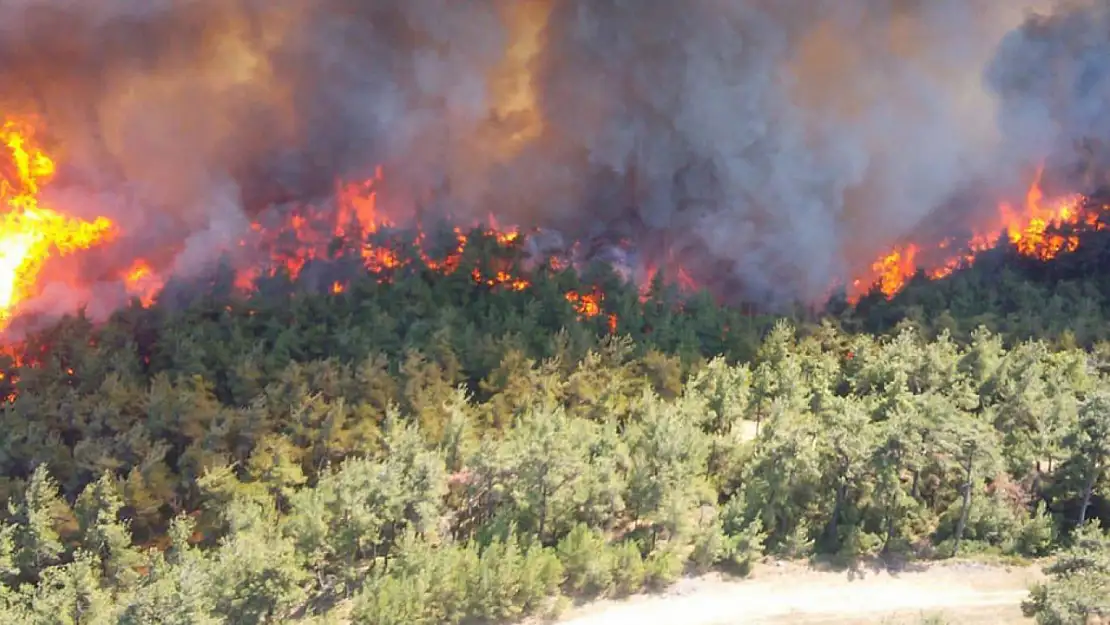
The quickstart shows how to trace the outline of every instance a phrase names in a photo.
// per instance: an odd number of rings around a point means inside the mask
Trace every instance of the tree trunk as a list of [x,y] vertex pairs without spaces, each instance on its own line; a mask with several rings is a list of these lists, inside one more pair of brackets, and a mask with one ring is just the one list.
[[546,521],[549,493],[545,484],[541,489],[541,501],[539,517],[538,532],[538,538],[540,543],[543,544],[546,526]]
[[895,511],[892,506],[888,509],[886,521],[886,534],[881,551],[882,554],[887,554],[895,532]]
[[963,496],[960,517],[957,525],[952,557],[957,557],[964,530],[965,531],[972,498],[973,468],[973,464],[974,454],[969,454],[965,468],[966,481],[962,488],[963,492]]
[[1034,476],[1030,487],[1030,491],[1033,497],[1037,499],[1043,499],[1043,481],[1042,474],[1038,472]]
[[[889,493],[891,500],[887,503],[886,510],[886,534],[881,551],[882,554],[887,554],[896,529],[897,501],[898,495],[896,491],[900,486],[896,477],[895,479],[894,492]],[[900,475],[902,468],[900,454],[895,456],[896,460],[892,468],[894,476]]]
[[[792,466],[786,482],[785,495],[788,497],[792,489],[793,479],[796,472],[796,468],[793,464]],[[779,529],[784,532],[786,531],[787,516],[784,512],[779,515]],[[776,493],[776,497],[772,501],[777,501],[777,490]]]
[[1089,507],[1095,485],[1101,469],[1096,465],[1091,470],[1086,483],[1084,487],[1082,500],[1078,520],[1078,525],[1081,526],[1085,524],[1087,511]]
[[834,506],[826,531],[826,535],[828,540],[835,544],[838,537],[838,521],[841,510],[846,497],[846,492],[847,486],[846,481],[842,479],[837,487]]
[[549,485],[547,479],[550,469],[549,465],[544,464],[540,472],[538,481],[540,486],[540,504],[538,528],[538,538],[540,543],[543,544],[546,525],[546,520],[548,504],[548,500],[550,493]]
[[482,518],[475,524],[477,527],[493,518],[496,507],[496,503],[492,495],[495,483],[495,478],[491,475],[488,479],[484,495],[485,497],[485,504]]

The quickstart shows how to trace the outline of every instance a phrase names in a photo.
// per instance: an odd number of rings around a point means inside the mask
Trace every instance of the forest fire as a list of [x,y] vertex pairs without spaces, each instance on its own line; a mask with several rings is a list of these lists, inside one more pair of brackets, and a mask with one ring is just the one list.
[[969,266],[975,261],[976,255],[1006,241],[1021,255],[1045,261],[1053,259],[1062,253],[1074,251],[1080,245],[1079,232],[1102,229],[1105,225],[1100,219],[1101,208],[1093,209],[1087,206],[1087,198],[1079,193],[1046,198],[1042,188],[1043,166],[1038,169],[1020,207],[1004,201],[999,204],[994,219],[976,232],[967,242],[958,247],[950,237],[930,247],[908,242],[895,248],[873,263],[868,278],[854,280],[848,301],[856,301],[873,286],[889,298],[897,294],[918,271],[923,271],[926,277],[935,280],[949,276],[959,268]]
[[[397,270],[418,268],[450,275],[462,267],[470,236],[462,227],[455,227],[448,242],[432,243],[423,228],[404,238],[379,204],[378,189],[384,174],[379,167],[370,179],[336,184],[333,206],[299,205],[272,223],[256,220],[238,246],[250,252],[254,261],[237,270],[235,285],[244,292],[253,289],[258,279],[283,274],[295,282],[311,262],[353,258],[382,284],[390,281]],[[47,260],[110,244],[124,233],[122,226],[103,216],[87,221],[66,216],[61,210],[40,205],[40,190],[51,181],[56,165],[36,142],[36,127],[24,120],[9,120],[1,128],[9,159],[0,186],[0,197],[7,206],[0,229],[0,332],[21,314],[23,304],[41,295],[40,272]],[[1047,260],[1078,247],[1080,229],[1102,228],[1098,213],[1085,208],[1085,198],[1079,194],[1047,198],[1041,188],[1042,171],[1038,171],[1021,205],[999,204],[995,218],[961,246],[951,239],[930,246],[914,243],[901,244],[872,264],[870,274],[853,282],[849,298],[854,302],[873,286],[891,298],[919,271],[936,280],[974,262],[975,255],[1006,240],[1022,255]],[[500,226],[491,214],[479,231],[501,249],[467,271],[475,286],[521,292],[531,287],[527,273],[513,261],[525,238],[519,228]],[[151,260],[138,257],[114,274],[128,295],[144,306],[152,306],[171,276]],[[605,310],[603,291],[568,291],[565,298],[580,319],[607,315],[609,331],[617,331],[617,317]],[[677,267],[675,285],[684,291],[695,290],[696,280],[668,257],[668,270]],[[328,280],[325,289],[335,296],[347,292],[349,278]],[[655,265],[644,268],[640,294],[645,298],[655,272]],[[552,257],[546,265],[557,271],[574,263],[563,257]]]
[[[283,273],[292,281],[296,281],[311,261],[358,257],[364,270],[376,276],[380,283],[389,282],[395,271],[416,267],[449,275],[461,268],[470,236],[462,227],[455,227],[445,250],[434,254],[427,232],[419,228],[406,245],[397,243],[401,237],[393,232],[382,244],[374,243],[375,235],[396,225],[379,210],[377,187],[383,176],[380,167],[370,180],[337,184],[333,207],[324,210],[311,205],[298,206],[275,223],[252,222],[249,234],[239,241],[239,247],[247,249],[255,262],[236,271],[235,285],[242,291],[254,290],[257,279]],[[61,210],[40,205],[40,191],[52,180],[56,164],[36,141],[36,128],[28,120],[8,120],[0,131],[7,153],[0,185],[0,200],[6,205],[0,220],[0,333],[5,332],[27,303],[44,294],[40,271],[51,258],[72,256],[84,250],[110,245],[125,233],[125,226],[102,216],[88,222],[67,216]],[[512,262],[512,253],[523,241],[519,229],[499,226],[491,215],[486,226],[479,229],[503,251],[468,272],[475,286],[524,292],[532,283]],[[144,306],[153,306],[170,276],[167,270],[144,258],[137,258],[114,274],[128,295]],[[603,294],[597,290],[583,293],[567,292],[566,299],[581,319],[602,315]],[[336,296],[348,290],[347,280],[337,279],[329,282],[328,291]],[[615,331],[616,319],[611,317],[608,325]],[[80,284],[66,285],[82,293]],[[551,266],[562,266],[556,259]]]
[[[1032,256],[1061,253],[1076,244],[1053,226],[1072,222],[1079,211],[1036,193],[973,225],[975,234],[945,242],[914,232],[962,194],[1006,187],[1041,157],[1061,168],[1073,152],[1105,147],[1101,90],[1085,86],[1110,74],[1088,70],[1089,57],[1069,44],[1099,21],[1076,8],[1033,19],[1005,0],[983,5],[892,2],[899,10],[859,13],[848,1],[802,11],[790,3],[702,1],[641,11],[629,5],[582,0],[490,1],[461,5],[430,2],[167,1],[148,11],[128,2],[61,3],[34,1],[5,5],[12,28],[0,34],[5,114],[37,115],[61,165],[60,179],[35,201],[72,220],[50,228],[77,229],[77,239],[28,254],[15,250],[0,266],[34,278],[0,298],[5,317],[22,331],[90,301],[90,317],[105,318],[130,296],[153,305],[161,288],[203,282],[216,262],[238,270],[238,287],[296,281],[299,288],[350,295],[354,273],[325,265],[361,266],[386,283],[398,272],[448,272],[479,287],[510,293],[528,289],[533,267],[607,265],[627,281],[645,285],[656,267],[670,289],[709,289],[721,302],[778,311],[823,304],[832,289],[846,286],[854,300],[875,284],[891,295],[920,267],[933,277],[949,273],[1004,232],[1012,245]],[[545,263],[536,234],[558,234],[560,261]],[[14,207],[27,186],[13,166],[4,200]],[[515,228],[485,221],[477,246],[473,227],[488,211]],[[85,261],[55,262],[83,246],[96,248]],[[512,251],[529,257],[517,268]],[[1086,34],[1101,42],[1104,28]]]
[[[379,203],[379,188],[384,174],[380,166],[368,180],[337,183],[331,204],[323,208],[310,204],[298,205],[275,220],[262,218],[251,223],[249,233],[239,241],[239,249],[248,251],[251,261],[237,270],[235,284],[242,291],[252,290],[259,278],[283,275],[296,282],[311,262],[353,258],[381,283],[387,283],[398,270],[421,269],[452,275],[462,267],[471,234],[456,226],[447,241],[432,242],[423,228],[404,236]],[[0,329],[4,332],[26,303],[43,294],[40,272],[50,258],[71,256],[83,250],[107,246],[124,234],[124,227],[103,216],[87,221],[67,216],[61,209],[40,206],[40,190],[51,181],[56,165],[36,142],[36,128],[29,121],[12,119],[4,123],[0,136],[9,154],[0,187],[0,198],[7,206],[0,225]],[[961,246],[951,238],[932,245],[909,243],[898,246],[872,264],[868,277],[855,280],[848,295],[854,302],[873,286],[891,298],[920,270],[931,279],[939,279],[973,262],[977,254],[1007,240],[1022,255],[1047,260],[1079,246],[1078,231],[1102,228],[1098,213],[1088,209],[1081,194],[1046,198],[1039,170],[1021,204],[1000,203],[992,220]],[[478,266],[467,265],[472,283],[485,288],[522,292],[531,286],[527,273],[514,261],[526,237],[518,228],[501,226],[491,214],[479,231],[501,251],[484,255]],[[145,306],[153,305],[170,277],[168,270],[149,259],[137,258],[113,273],[127,295]],[[610,332],[617,329],[617,318],[605,310],[603,291],[566,292],[565,298],[580,319],[607,315]],[[668,256],[665,263],[675,285],[686,292],[697,289],[697,282]],[[336,296],[348,291],[350,277],[328,280],[323,288]],[[646,298],[656,267],[650,264],[641,271],[641,295]],[[573,265],[575,261],[553,256],[545,264],[556,271]]]

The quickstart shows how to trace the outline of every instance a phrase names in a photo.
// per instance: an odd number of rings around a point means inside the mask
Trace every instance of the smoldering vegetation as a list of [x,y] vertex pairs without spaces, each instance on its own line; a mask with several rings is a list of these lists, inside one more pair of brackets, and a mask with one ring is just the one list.
[[681,263],[702,285],[769,306],[794,301],[818,302],[901,238],[937,229],[934,220],[965,227],[983,207],[977,199],[1017,193],[1028,181],[1029,169],[1048,156],[1063,158],[1075,143],[1110,134],[1103,114],[1108,3],[993,0],[693,0],[681,4],[630,0],[372,0],[151,0],[13,0],[0,6],[0,102],[7,113],[40,115],[64,166],[56,187],[68,212],[105,214],[127,225],[144,245],[178,250],[165,268],[184,275],[205,267],[261,212],[304,201],[326,202],[337,178],[360,178],[383,166],[380,203],[395,220],[417,215],[498,216],[506,222],[557,230],[565,241],[620,242],[642,264]]

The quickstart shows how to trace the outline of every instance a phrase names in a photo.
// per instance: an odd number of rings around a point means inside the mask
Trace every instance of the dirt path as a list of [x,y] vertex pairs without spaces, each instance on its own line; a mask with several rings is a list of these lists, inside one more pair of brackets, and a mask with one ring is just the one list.
[[727,580],[716,577],[685,579],[663,595],[634,597],[624,601],[602,601],[574,611],[558,622],[564,625],[670,625],[811,624],[837,625],[850,623],[917,624],[927,617],[939,617],[938,622],[965,624],[1005,624],[1028,623],[1021,615],[1020,602],[1027,597],[1029,584],[1040,578],[1040,567],[1012,568],[974,563],[946,563],[897,572],[867,569],[856,573],[819,571],[798,565],[785,564],[761,566],[749,580]]

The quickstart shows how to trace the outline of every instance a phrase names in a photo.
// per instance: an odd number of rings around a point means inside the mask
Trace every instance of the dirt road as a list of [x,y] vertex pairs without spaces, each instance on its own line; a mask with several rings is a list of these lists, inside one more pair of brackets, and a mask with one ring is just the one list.
[[1020,603],[1028,595],[1028,585],[1041,577],[1040,567],[1012,568],[974,563],[946,563],[895,572],[867,569],[855,573],[820,571],[793,564],[766,565],[758,568],[749,580],[727,580],[716,577],[685,579],[661,596],[637,596],[624,601],[603,601],[580,608],[560,620],[561,625],[674,625],[807,624],[839,625],[848,623],[917,624],[932,616],[943,623],[1004,625],[1030,622],[1021,617]]

